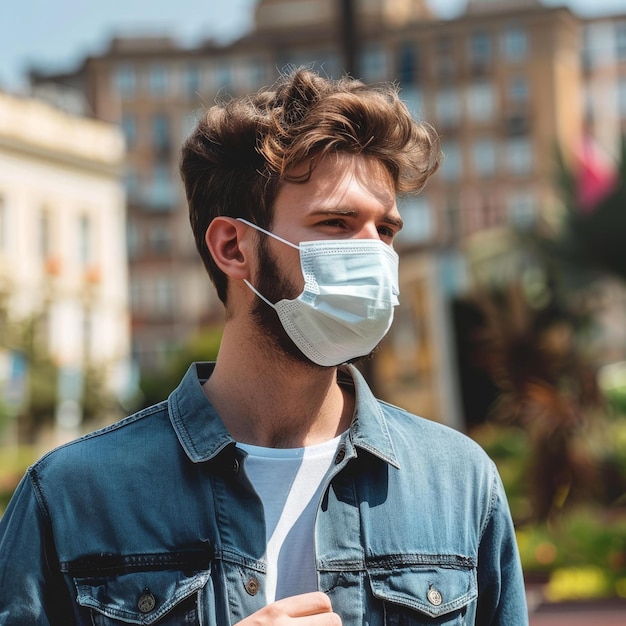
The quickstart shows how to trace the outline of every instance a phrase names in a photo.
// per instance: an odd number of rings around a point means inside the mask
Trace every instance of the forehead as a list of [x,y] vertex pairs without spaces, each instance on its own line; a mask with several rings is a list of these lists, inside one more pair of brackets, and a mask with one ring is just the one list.
[[392,208],[395,204],[395,184],[392,176],[381,161],[369,156],[332,153],[298,166],[288,173],[288,179],[281,184],[277,196],[277,202],[295,198],[311,204],[342,202],[356,202],[361,198],[380,203],[383,208]]

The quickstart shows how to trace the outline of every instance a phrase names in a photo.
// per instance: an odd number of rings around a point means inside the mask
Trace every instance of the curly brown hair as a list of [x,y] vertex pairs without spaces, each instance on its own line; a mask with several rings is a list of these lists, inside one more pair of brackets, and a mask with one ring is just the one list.
[[344,153],[370,156],[379,160],[392,175],[397,193],[418,193],[440,164],[439,137],[430,125],[414,120],[399,97],[397,88],[392,84],[369,86],[350,78],[335,80],[326,79],[309,70],[300,69],[282,77],[270,90],[216,104],[207,111],[181,149],[180,168],[189,207],[191,225],[199,253],[222,301],[227,302],[227,278],[215,264],[205,243],[205,232],[215,216],[242,217],[264,228],[271,228],[274,201],[282,181],[299,182],[309,177],[295,179],[289,175],[298,166],[309,162],[309,176],[317,158],[329,153]]

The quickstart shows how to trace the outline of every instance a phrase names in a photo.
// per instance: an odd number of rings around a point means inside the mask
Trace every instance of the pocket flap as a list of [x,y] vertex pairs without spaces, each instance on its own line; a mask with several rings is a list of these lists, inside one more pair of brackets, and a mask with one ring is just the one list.
[[119,620],[132,624],[153,624],[178,604],[195,593],[205,585],[210,575],[209,571],[189,573],[174,570],[134,572],[96,578],[76,578],[75,582],[78,593],[77,601],[81,606],[90,608],[110,618]]
[[418,611],[431,617],[437,617],[459,609],[468,604],[477,597],[476,571],[472,568],[457,568],[429,565],[423,566],[407,566],[391,569],[376,569],[369,572],[371,586],[374,596],[380,599]]

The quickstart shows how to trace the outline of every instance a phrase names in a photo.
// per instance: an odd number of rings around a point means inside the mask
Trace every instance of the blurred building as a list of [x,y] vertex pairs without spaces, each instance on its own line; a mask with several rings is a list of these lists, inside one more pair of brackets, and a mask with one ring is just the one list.
[[587,20],[584,27],[582,54],[582,68],[584,89],[583,102],[585,119],[591,133],[608,152],[616,153],[620,136],[626,134],[626,14],[618,16],[601,17]]
[[87,365],[97,367],[105,388],[114,393],[119,392],[119,370],[128,365],[130,353],[125,236],[126,202],[121,176],[124,162],[124,139],[118,128],[102,122],[70,115],[37,100],[14,97],[0,93],[0,298],[2,309],[13,322],[38,318],[37,334],[59,368],[60,400],[68,400],[57,417],[67,417],[69,410],[73,423],[79,418],[77,403],[82,393],[81,385]]
[[86,58],[77,70],[66,75],[31,74],[34,94],[74,100],[72,94],[83,93],[88,114],[121,126],[127,141],[128,242],[132,317],[133,356],[144,369],[162,366],[181,339],[203,325],[221,319],[221,310],[195,252],[177,172],[178,149],[200,113],[218,98],[236,96],[272,83],[284,67],[306,65],[337,78],[347,69],[367,82],[396,80],[410,110],[439,129],[446,158],[442,168],[419,197],[403,202],[406,227],[398,244],[404,258],[404,293],[415,295],[407,299],[379,361],[388,363],[378,378],[403,405],[436,418],[446,416],[455,424],[458,410],[450,404],[457,393],[446,303],[463,287],[464,271],[461,249],[468,237],[505,226],[528,227],[555,203],[553,160],[555,147],[576,148],[591,110],[600,136],[611,138],[626,118],[625,55],[626,15],[586,20],[564,7],[545,7],[537,0],[469,0],[465,12],[455,19],[438,20],[424,0],[258,0],[253,30],[232,43],[219,45],[212,40],[189,49],[163,37],[115,38],[104,53]]

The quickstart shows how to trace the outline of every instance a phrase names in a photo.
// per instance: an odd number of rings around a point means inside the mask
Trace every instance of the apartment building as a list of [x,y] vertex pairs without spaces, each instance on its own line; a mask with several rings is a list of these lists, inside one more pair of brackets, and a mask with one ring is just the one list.
[[626,14],[600,17],[587,20],[584,25],[582,55],[583,93],[583,102],[585,119],[593,135],[601,146],[612,155],[617,151],[620,135],[626,134]]
[[[381,380],[407,408],[427,406],[434,417],[457,413],[445,398],[454,397],[453,365],[446,316],[446,301],[464,285],[462,245],[480,233],[511,224],[525,228],[555,204],[553,157],[557,143],[567,152],[577,147],[591,107],[600,133],[609,137],[624,121],[624,78],[619,78],[616,61],[610,71],[584,59],[598,58],[599,47],[615,46],[612,59],[623,58],[625,15],[595,20],[582,19],[566,7],[547,7],[537,0],[469,0],[463,13],[453,19],[439,19],[424,0],[355,0],[351,3],[328,0],[258,0],[252,30],[228,45],[208,41],[189,49],[166,37],[114,38],[104,53],[86,58],[77,70],[64,76],[32,75],[34,93],[62,85],[84,93],[92,116],[121,125],[127,144],[128,241],[134,358],[144,369],[161,367],[182,338],[206,324],[219,323],[222,312],[196,255],[177,173],[178,149],[200,113],[218,98],[229,98],[272,83],[281,69],[305,64],[335,78],[349,68],[366,82],[396,80],[409,109],[438,128],[446,158],[442,168],[420,196],[401,201],[406,226],[397,246],[404,257],[404,293],[411,294],[398,317],[408,323],[397,323],[378,361],[389,363]],[[611,116],[603,113],[607,101],[598,89],[599,82],[614,93]],[[415,345],[401,354],[391,346]],[[612,32],[613,45],[603,33]]]

